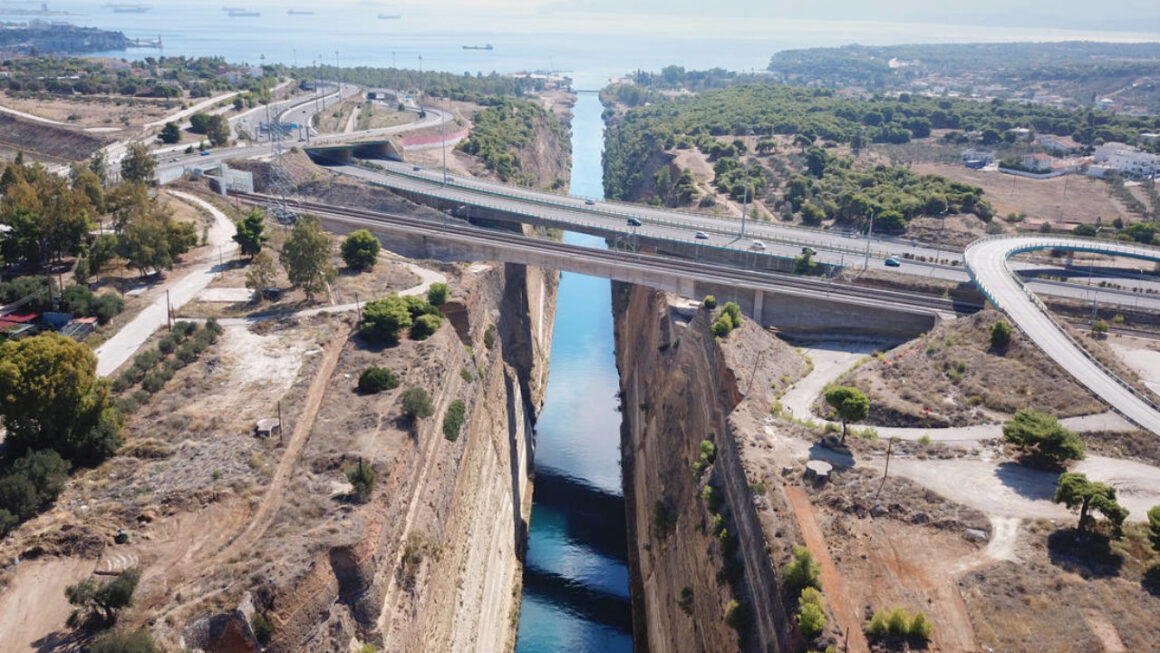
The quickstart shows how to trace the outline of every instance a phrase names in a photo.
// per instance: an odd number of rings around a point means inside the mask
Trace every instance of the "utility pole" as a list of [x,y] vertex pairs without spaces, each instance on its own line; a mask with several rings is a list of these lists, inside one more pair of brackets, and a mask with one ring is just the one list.
[[447,159],[447,147],[445,131],[446,125],[445,98],[441,98],[441,105],[440,114],[441,124],[441,144],[443,163],[443,186],[446,187],[448,178]]
[[870,219],[867,236],[867,241],[865,253],[864,267],[864,271],[868,269],[873,230],[874,211],[872,208],[870,214]]
[[167,287],[166,292],[167,326],[169,331],[172,332],[173,327],[172,318],[172,308],[170,300],[170,291]]
[[422,56],[421,53],[418,57],[420,78],[419,79],[419,96],[418,101],[420,118],[424,113],[423,106],[424,80],[423,73]]
[[[745,232],[748,209],[747,209],[749,189],[749,174],[751,158],[747,150],[746,155],[745,176],[742,211],[740,237],[745,237]],[[752,133],[752,130],[747,130],[747,135]],[[747,143],[745,148],[748,148]]]

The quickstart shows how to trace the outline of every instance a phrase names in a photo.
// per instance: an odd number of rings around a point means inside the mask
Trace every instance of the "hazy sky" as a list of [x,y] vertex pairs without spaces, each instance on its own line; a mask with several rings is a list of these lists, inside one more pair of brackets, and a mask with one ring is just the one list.
[[[405,10],[437,8],[471,12],[492,10],[519,15],[538,14],[542,16],[575,12],[617,14],[651,14],[659,16],[733,16],[749,19],[781,18],[935,23],[1078,29],[1117,29],[1137,32],[1160,33],[1160,0],[1120,0],[1104,3],[1094,3],[1089,0],[978,0],[951,3],[927,0],[823,0],[811,2],[776,0],[576,0],[426,0],[420,2],[381,2],[374,0],[338,0],[339,2]],[[298,4],[333,5],[309,0],[299,0]]]

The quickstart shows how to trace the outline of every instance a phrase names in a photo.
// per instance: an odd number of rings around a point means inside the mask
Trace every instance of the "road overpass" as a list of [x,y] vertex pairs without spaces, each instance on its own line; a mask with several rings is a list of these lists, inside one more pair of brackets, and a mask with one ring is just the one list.
[[[341,232],[364,228],[386,236],[391,248],[412,257],[467,261],[488,260],[536,266],[649,286],[694,299],[713,293],[721,302],[734,301],[757,322],[794,335],[830,334],[890,336],[905,340],[931,328],[943,314],[953,313],[952,301],[890,290],[846,286],[819,279],[641,253],[594,248],[530,237],[507,229],[484,228],[456,219],[437,220],[303,201],[300,208],[318,216],[333,230]],[[258,195],[236,195],[249,203],[268,206],[276,202],[274,197]]]
[[1160,249],[1131,244],[1082,239],[1036,236],[1009,236],[983,239],[970,244],[964,254],[965,265],[969,274],[991,303],[1001,310],[1040,348],[1081,383],[1136,425],[1160,436],[1160,408],[1144,393],[1134,388],[1093,357],[1057,323],[1043,304],[1008,267],[1007,260],[1018,253],[1047,249],[1094,253],[1156,262],[1160,261]]
[[[763,222],[750,222],[746,228],[747,237],[740,237],[738,220],[635,204],[571,196],[502,184],[493,181],[448,175],[444,185],[442,170],[416,170],[413,164],[382,160],[374,166],[330,165],[328,169],[391,189],[413,201],[447,211],[462,206],[485,210],[490,217],[599,235],[612,241],[642,238],[651,239],[649,245],[677,256],[692,258],[707,256],[744,265],[785,271],[785,262],[799,255],[804,245],[817,250],[816,261],[841,268],[862,268],[867,250],[867,238],[863,234]],[[893,256],[903,263],[891,272],[969,285],[971,278],[959,264],[961,252],[933,247],[898,238],[874,236],[869,248],[871,268],[885,269],[884,259]],[[1126,308],[1160,311],[1160,281],[1139,278],[1130,285],[1151,290],[1154,294],[1042,279],[1027,281],[1036,292],[1081,301],[1097,301],[1102,305],[1117,305]],[[1021,261],[1011,264],[1017,272],[1049,272],[1056,276],[1076,276],[1071,269]],[[956,265],[925,263],[914,259],[953,261]],[[628,217],[642,222],[639,228],[626,227]],[[766,250],[751,249],[754,238],[762,241]],[[704,240],[694,237],[698,230],[704,234]]]

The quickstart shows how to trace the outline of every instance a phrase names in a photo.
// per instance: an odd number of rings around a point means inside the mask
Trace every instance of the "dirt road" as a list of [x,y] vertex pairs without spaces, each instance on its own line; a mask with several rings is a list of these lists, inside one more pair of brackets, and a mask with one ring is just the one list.
[[817,522],[811,502],[803,489],[794,485],[788,485],[785,490],[802,532],[805,546],[812,552],[821,569],[820,578],[825,599],[829,604],[847,638],[845,651],[851,651],[855,653],[868,653],[869,645],[862,630],[863,620],[858,612],[857,606],[849,605],[844,600],[846,591],[842,583],[842,579],[826,545],[824,536]]

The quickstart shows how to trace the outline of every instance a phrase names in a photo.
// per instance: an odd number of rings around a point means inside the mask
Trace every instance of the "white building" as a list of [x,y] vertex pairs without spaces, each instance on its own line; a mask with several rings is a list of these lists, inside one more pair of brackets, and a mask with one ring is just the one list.
[[1103,168],[1115,170],[1126,176],[1133,177],[1148,177],[1160,172],[1160,156],[1144,152],[1132,146],[1116,142],[1110,142],[1096,147],[1093,156],[1094,162]]

